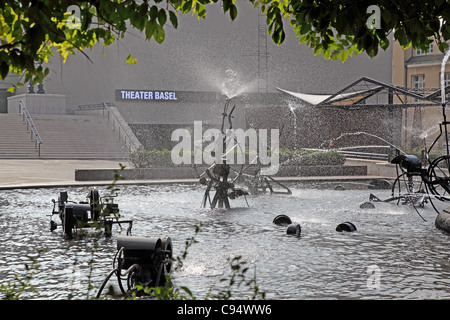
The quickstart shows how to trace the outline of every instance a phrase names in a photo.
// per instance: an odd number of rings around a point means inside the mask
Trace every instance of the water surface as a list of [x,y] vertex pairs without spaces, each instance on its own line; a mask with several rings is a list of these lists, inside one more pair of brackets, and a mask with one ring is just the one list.
[[[338,190],[291,185],[293,195],[263,195],[247,197],[249,208],[243,198],[232,200],[230,210],[200,208],[204,186],[192,185],[135,186],[121,186],[117,200],[123,219],[133,219],[132,235],[147,237],[171,237],[175,256],[181,255],[186,240],[194,235],[197,242],[190,248],[182,269],[174,274],[175,284],[189,287],[197,298],[203,299],[211,288],[213,292],[227,289],[228,281],[219,281],[230,275],[230,260],[239,255],[249,268],[246,279],[250,280],[255,275],[260,290],[270,299],[450,299],[450,255],[448,251],[449,234],[434,228],[436,213],[429,204],[419,211],[426,221],[422,220],[412,206],[376,202],[376,209],[360,209],[360,204],[368,200],[371,191],[381,198],[389,197],[389,191],[360,188]],[[26,275],[24,265],[30,263],[29,255],[36,257],[39,265],[31,280],[36,289],[21,296],[25,299],[82,299],[95,296],[102,282],[112,268],[117,236],[126,234],[126,230],[115,226],[111,237],[95,237],[92,233],[72,240],[63,240],[61,227],[50,233],[49,224],[52,207],[51,198],[56,199],[60,191],[68,191],[70,200],[83,201],[88,191],[87,187],[70,188],[10,190],[0,192],[0,280],[3,284],[13,280],[14,275]],[[273,224],[273,218],[279,214],[286,214],[303,229],[299,238],[288,234],[285,227]],[[335,232],[336,225],[349,220],[357,226],[357,232]],[[244,298],[251,296],[251,288],[242,285],[233,292],[233,297]],[[201,231],[195,235],[195,226],[201,226]],[[116,285],[117,280],[111,279],[109,283]],[[102,196],[107,190],[99,188]],[[59,223],[59,218],[54,215],[53,220]],[[94,286],[88,293],[89,283]]]

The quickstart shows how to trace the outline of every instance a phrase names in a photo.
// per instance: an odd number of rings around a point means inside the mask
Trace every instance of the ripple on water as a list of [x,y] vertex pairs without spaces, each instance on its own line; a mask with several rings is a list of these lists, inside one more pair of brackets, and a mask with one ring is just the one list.
[[[427,207],[420,211],[427,221],[423,221],[411,207],[381,204],[370,210],[358,208],[361,203],[367,201],[370,190],[349,190],[343,191],[293,188],[293,196],[279,195],[248,196],[249,208],[242,198],[231,202],[232,210],[215,210],[200,208],[204,187],[193,185],[157,186],[121,186],[117,201],[123,218],[133,220],[133,235],[149,237],[171,236],[175,257],[183,252],[185,240],[195,235],[195,226],[201,226],[201,232],[196,235],[197,243],[190,248],[182,269],[174,275],[176,284],[188,286],[198,297],[204,297],[211,287],[216,293],[228,284],[219,280],[230,275],[229,261],[239,255],[249,268],[247,276],[252,278],[255,272],[259,287],[269,299],[449,299],[450,295],[448,288],[450,276],[450,255],[447,250],[448,236],[434,228],[434,211]],[[112,237],[97,239],[98,249],[94,249],[95,238],[91,235],[70,241],[62,239],[60,227],[53,232],[49,231],[49,216],[53,206],[51,199],[57,199],[60,189],[2,191],[0,198],[0,274],[3,280],[12,279],[15,273],[24,272],[24,265],[31,261],[27,256],[37,257],[39,265],[32,279],[36,290],[25,295],[27,299],[85,299],[90,277],[93,287],[91,297],[112,268],[113,257],[116,250],[116,237],[127,232],[118,228],[114,229]],[[297,238],[286,234],[286,228],[271,223],[277,214],[285,214],[302,227],[301,237]],[[86,188],[67,188],[70,200],[81,201],[87,196]],[[358,231],[350,233],[334,231],[337,225],[348,220],[356,225]],[[369,282],[373,265],[380,269],[379,287],[372,287]],[[235,295],[244,297],[250,293],[246,288],[240,288]]]

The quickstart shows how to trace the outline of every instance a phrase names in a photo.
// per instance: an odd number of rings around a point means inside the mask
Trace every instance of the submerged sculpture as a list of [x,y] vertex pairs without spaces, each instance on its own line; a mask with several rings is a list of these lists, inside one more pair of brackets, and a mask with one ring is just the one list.
[[50,221],[50,231],[57,229],[57,223],[51,219],[56,213],[60,218],[64,236],[65,238],[69,239],[73,238],[73,232],[80,228],[84,228],[97,227],[104,228],[106,235],[110,235],[113,224],[129,223],[127,233],[131,233],[132,224],[132,220],[120,221],[118,204],[114,203],[113,199],[115,196],[100,197],[99,193],[97,188],[91,188],[86,198],[87,201],[75,202],[69,200],[67,191],[61,192],[57,202],[52,198],[53,208]]
[[[429,202],[437,213],[441,213],[436,207],[433,202],[437,200],[442,202],[446,202],[450,200],[450,177],[449,173],[450,165],[450,147],[448,139],[448,131],[447,126],[450,122],[447,121],[446,114],[446,103],[442,103],[442,111],[443,121],[439,124],[440,132],[428,149],[423,136],[424,149],[422,162],[416,155],[398,155],[390,162],[396,164],[397,172],[397,176],[393,184],[391,197],[383,201],[371,193],[369,200],[373,202],[388,202],[395,201],[404,204],[410,203],[416,208],[416,206],[422,207]],[[441,137],[443,137],[445,150],[444,154],[434,159],[430,158],[431,151]],[[436,220],[436,226],[447,231],[447,224],[441,223],[441,220]],[[425,221],[418,211],[416,210],[420,217]]]
[[[244,152],[235,137],[227,135],[233,127],[232,120],[235,107],[234,105],[228,113],[228,108],[231,100],[227,100],[222,115],[221,136],[222,150],[226,150],[228,144],[232,144],[232,148],[225,153],[220,161],[213,164],[202,173],[198,175],[200,184],[207,186],[202,201],[202,207],[206,207],[208,202],[211,208],[230,208],[229,200],[243,196],[247,204],[246,195],[269,191],[272,193],[292,194],[291,190],[268,175],[265,175],[258,160],[258,156],[254,157],[253,163],[246,165],[240,164],[237,170],[229,165],[226,158],[227,154],[239,148],[239,152]],[[242,188],[235,187],[239,183],[243,183],[248,187],[248,191]],[[282,191],[276,191],[273,184],[282,187]],[[247,173],[246,169],[252,169],[254,173]],[[210,192],[215,191],[214,195],[211,199]],[[227,119],[229,127],[225,128]],[[193,169],[197,170],[195,164]]]
[[[225,155],[222,159],[221,163],[214,163],[200,175],[199,183],[206,186],[206,188],[201,206],[206,207],[208,199],[211,208],[230,208],[229,199],[234,199],[239,197],[248,195],[247,191],[240,188],[236,188],[234,184],[239,175],[235,175],[234,179],[229,179],[231,167],[227,163]],[[229,125],[229,129],[232,129],[232,114],[235,108],[235,105],[228,114],[228,109],[230,100],[227,100],[222,115],[222,121],[221,132],[223,148],[222,151],[226,149],[227,138],[225,126],[225,120],[228,119]],[[210,192],[215,189],[215,193],[211,201]]]
[[[154,288],[165,285],[172,266],[172,242],[170,237],[156,238],[151,238],[128,236],[118,236],[117,241],[117,251],[114,257],[114,268],[108,275],[103,282],[97,294],[98,299],[105,286],[111,277],[115,275],[117,278],[119,287],[123,295],[128,296],[134,292],[140,295],[144,295],[146,291],[145,288]],[[122,284],[122,280],[126,280],[126,287]],[[143,287],[139,289],[138,285]]]

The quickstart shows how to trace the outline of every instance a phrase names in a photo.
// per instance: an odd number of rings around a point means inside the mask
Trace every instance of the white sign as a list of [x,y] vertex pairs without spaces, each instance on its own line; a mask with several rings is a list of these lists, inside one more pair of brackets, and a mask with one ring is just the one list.
[[171,91],[157,91],[137,90],[120,90],[120,98],[123,100],[177,100],[176,93],[177,92]]

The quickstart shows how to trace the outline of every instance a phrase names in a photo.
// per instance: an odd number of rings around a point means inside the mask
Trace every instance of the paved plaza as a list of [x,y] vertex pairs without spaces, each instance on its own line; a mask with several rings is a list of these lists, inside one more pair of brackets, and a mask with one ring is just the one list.
[[[45,187],[69,185],[86,185],[86,182],[75,181],[75,169],[120,169],[119,162],[128,167],[129,163],[125,162],[100,160],[67,160],[31,159],[27,160],[17,159],[0,159],[0,189],[24,188],[35,187]],[[95,184],[95,182],[91,182],[88,184]],[[105,184],[105,182],[100,183]]]
[[[124,161],[94,160],[70,160],[48,159],[0,159],[0,189],[32,188],[86,185],[108,185],[113,181],[75,181],[75,170],[80,169],[108,169],[119,170],[121,164],[128,168],[133,168],[128,162]],[[332,180],[336,181],[351,180],[363,180],[389,177],[376,170],[374,169],[365,176],[334,176],[312,177],[275,177],[280,181],[309,181]],[[123,184],[149,184],[198,182],[198,179],[153,179],[151,180],[119,180],[118,183]]]

